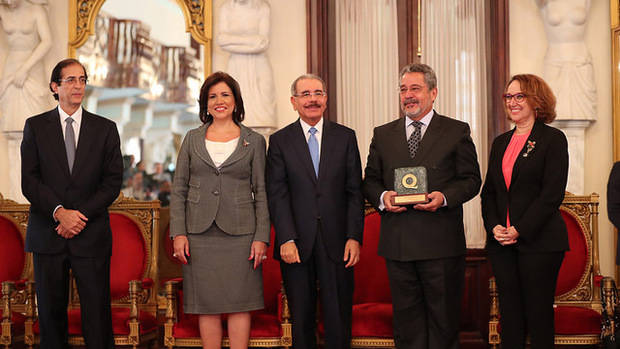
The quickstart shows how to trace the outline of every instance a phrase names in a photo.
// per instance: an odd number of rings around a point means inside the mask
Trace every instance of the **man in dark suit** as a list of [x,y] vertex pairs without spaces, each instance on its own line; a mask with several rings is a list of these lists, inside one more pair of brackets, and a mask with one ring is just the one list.
[[[620,231],[620,161],[614,163],[608,180],[607,191],[607,197],[608,215],[609,219],[616,228],[616,229]],[[617,244],[616,261],[616,265],[620,265],[620,243]]]
[[22,192],[31,203],[25,250],[33,253],[39,319],[41,348],[68,348],[67,309],[70,268],[76,280],[82,310],[82,330],[88,348],[113,348],[110,299],[110,260],[112,248],[112,238],[107,208],[119,194],[123,170],[119,137],[115,124],[111,121],[83,110],[81,106],[87,80],[85,68],[76,59],[67,59],[58,63],[52,72],[50,87],[59,103],[58,107],[26,120],[21,147],[22,167]]
[[[393,301],[394,338],[397,348],[457,348],[461,297],[463,287],[466,249],[464,232],[462,204],[474,197],[478,193],[481,181],[475,148],[471,138],[469,126],[465,123],[437,114],[432,107],[437,94],[436,77],[432,69],[425,64],[412,64],[401,70],[400,89],[401,108],[406,116],[375,128],[368,158],[363,189],[366,198],[381,213],[381,232],[378,253],[385,258]],[[405,206],[392,205],[391,200],[394,195],[394,170],[398,168],[423,166],[427,169],[428,187],[428,203]]]
[[323,118],[327,97],[324,81],[316,76],[308,74],[295,79],[291,87],[291,102],[300,119],[271,135],[266,168],[266,184],[270,214],[276,231],[274,257],[281,261],[281,269],[292,317],[293,335],[293,347],[297,349],[316,348],[315,334],[317,282],[322,306],[321,310],[325,327],[325,348],[350,348],[353,283],[353,266],[358,262],[363,230],[363,199],[361,191],[361,171],[360,156],[354,131]]

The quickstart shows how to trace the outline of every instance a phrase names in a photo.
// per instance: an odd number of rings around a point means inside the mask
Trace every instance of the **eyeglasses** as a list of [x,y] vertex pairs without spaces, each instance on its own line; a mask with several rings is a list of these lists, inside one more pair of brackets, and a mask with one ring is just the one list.
[[309,91],[305,91],[300,94],[295,94],[292,96],[302,99],[307,99],[311,97],[312,96],[319,98],[325,96],[326,96],[326,92],[325,92],[321,90],[317,90],[312,92]]
[[510,102],[514,97],[514,100],[518,103],[522,103],[525,99],[527,96],[526,94],[522,93],[517,93],[513,95],[511,94],[504,94],[503,96],[505,103],[510,103]]
[[415,86],[409,87],[409,88],[405,86],[401,86],[399,89],[399,93],[402,95],[403,95],[410,91],[411,92],[415,93],[413,94],[418,94],[424,88],[421,86]]
[[89,80],[85,77],[81,77],[77,78],[73,76],[72,76],[65,79],[60,79],[57,81],[66,83],[69,85],[74,85],[79,81],[80,84],[82,84],[86,85],[88,81]]

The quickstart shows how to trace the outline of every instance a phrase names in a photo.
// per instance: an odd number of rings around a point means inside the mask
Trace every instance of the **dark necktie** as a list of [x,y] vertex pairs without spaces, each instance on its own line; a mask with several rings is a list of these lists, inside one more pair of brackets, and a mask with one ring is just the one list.
[[419,147],[419,145],[421,138],[421,128],[423,124],[422,122],[418,121],[413,121],[410,125],[414,126],[414,130],[411,134],[408,140],[408,146],[410,155],[412,159],[415,158],[417,152]]
[[72,124],[75,121],[70,117],[65,120],[66,121],[65,134],[65,145],[67,157],[69,168],[70,173],[72,172],[73,164],[74,164],[76,147],[75,146],[75,136]]

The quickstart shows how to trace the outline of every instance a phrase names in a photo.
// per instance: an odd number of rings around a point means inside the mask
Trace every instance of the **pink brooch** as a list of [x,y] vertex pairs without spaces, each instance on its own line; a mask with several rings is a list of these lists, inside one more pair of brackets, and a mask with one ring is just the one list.
[[526,151],[523,155],[523,157],[528,157],[529,154],[534,150],[536,142],[534,141],[528,140],[527,143]]
[[243,146],[246,147],[251,143],[247,142],[244,138],[243,142]]

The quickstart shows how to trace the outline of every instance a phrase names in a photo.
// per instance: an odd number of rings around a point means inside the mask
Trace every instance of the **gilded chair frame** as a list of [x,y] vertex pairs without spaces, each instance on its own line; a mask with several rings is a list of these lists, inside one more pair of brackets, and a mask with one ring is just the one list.
[[[574,306],[592,309],[600,314],[602,310],[601,288],[599,283],[593,277],[600,275],[598,218],[599,210],[599,195],[595,193],[583,196],[573,195],[567,192],[560,210],[572,216],[579,225],[585,237],[589,258],[577,286],[563,294],[556,296],[554,304],[558,306]],[[501,342],[501,337],[498,330],[499,320],[499,301],[497,288],[494,278],[489,281],[490,301],[489,340],[490,348],[497,348]],[[600,343],[600,335],[555,335],[555,345],[596,345]]]
[[[146,266],[141,279],[152,279],[152,284],[148,289],[142,287],[142,280],[133,280],[128,283],[129,295],[112,301],[111,307],[130,307],[129,330],[129,335],[114,335],[115,346],[129,346],[136,347],[148,341],[156,342],[159,334],[157,330],[145,336],[140,335],[140,324],[138,320],[139,312],[144,311],[157,316],[158,276],[157,272],[159,244],[158,234],[160,201],[156,200],[152,201],[140,201],[125,197],[121,194],[108,209],[109,213],[120,214],[128,218],[138,226],[144,240],[147,257]],[[72,278],[70,290],[68,310],[79,308],[79,298],[75,282]],[[35,336],[32,327],[26,326],[26,337],[31,336],[31,340],[25,342],[31,347],[39,342],[39,337]],[[69,335],[69,346],[85,346],[84,337]]]
[[[202,347],[202,342],[200,337],[188,338],[175,338],[173,335],[173,328],[178,319],[177,308],[178,310],[177,301],[178,287],[179,281],[173,280],[165,283],[164,287],[164,291],[166,299],[166,304],[164,330],[164,346],[171,349],[178,347]],[[283,285],[280,289],[281,298],[282,316],[281,328],[282,332],[282,337],[276,337],[254,338],[250,337],[248,347],[257,347],[268,348],[279,347],[288,348],[292,346],[292,325],[290,319],[290,312]],[[230,341],[228,337],[223,337],[221,347],[230,347]]]
[[[20,276],[21,280],[27,280],[25,289],[21,290],[16,290],[14,281],[6,281],[2,283],[2,292],[1,305],[3,312],[3,317],[1,320],[0,345],[9,348],[16,341],[25,341],[25,334],[14,338],[11,330],[12,326],[11,317],[12,312],[23,313],[26,317],[26,322],[25,326],[32,325],[35,306],[33,276],[33,265],[31,253],[26,253],[23,270]],[[12,200],[4,198],[0,193],[0,216],[12,222],[19,230],[23,241],[25,241],[27,224],[29,215],[29,204],[20,204]]]
[[[212,65],[211,58],[213,32],[212,29],[212,0],[175,0],[182,11],[184,16],[186,27],[186,31],[190,33],[193,38],[204,47],[204,69],[205,77],[210,74]],[[95,20],[105,0],[69,0],[69,31],[68,56],[75,58],[77,48],[81,47],[87,40],[89,36],[95,33]]]
[[[395,342],[393,338],[371,337],[352,337],[351,342],[351,348],[395,348]],[[365,204],[364,215],[365,217],[371,214],[376,212],[373,206],[366,202]]]
[[[613,129],[613,162],[620,161],[620,69],[619,71],[620,63],[620,0],[610,0],[611,45],[612,57],[611,67],[612,77],[612,99]],[[614,242],[614,251],[617,251],[618,238],[617,229],[614,228],[613,240]],[[620,266],[615,265],[615,280],[620,280]]]

